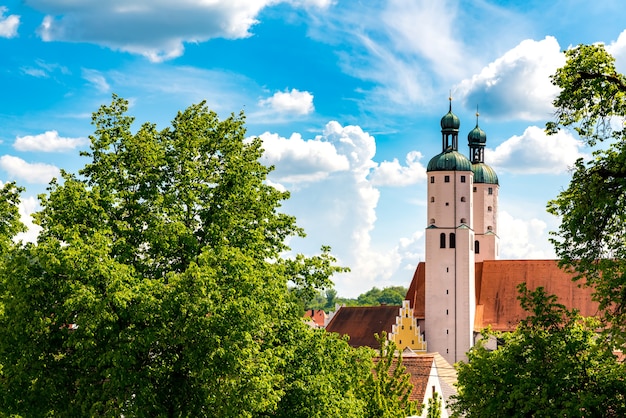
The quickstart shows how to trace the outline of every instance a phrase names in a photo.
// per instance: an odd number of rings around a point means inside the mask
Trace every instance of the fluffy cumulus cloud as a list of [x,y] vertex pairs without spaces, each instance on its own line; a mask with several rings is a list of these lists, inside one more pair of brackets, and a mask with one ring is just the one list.
[[32,196],[22,197],[18,210],[20,215],[20,219],[27,229],[27,231],[16,235],[15,239],[18,241],[29,242],[36,242],[37,237],[42,228],[40,226],[33,223],[32,214],[39,210],[40,208],[38,199]]
[[284,114],[306,115],[314,111],[313,99],[314,97],[310,92],[304,91],[300,91],[296,89],[292,89],[291,91],[281,92],[277,92],[271,97],[259,101],[259,105],[270,109],[273,111]]
[[426,175],[426,168],[421,164],[422,154],[417,151],[410,151],[406,157],[406,165],[402,166],[397,159],[390,161],[385,161],[379,164],[372,172],[370,179],[374,185],[381,186],[407,186],[416,183],[425,179]]
[[5,7],[0,5],[0,37],[7,38],[12,38],[18,35],[18,29],[20,22],[20,16],[16,15],[12,15],[4,16],[9,10]]
[[506,211],[499,211],[499,219],[498,234],[501,238],[500,245],[501,252],[500,259],[549,259],[556,258],[553,249],[548,245],[547,234],[547,225],[545,221],[536,218],[524,219],[515,218]]
[[617,70],[623,74],[626,74],[626,30],[624,30],[618,37],[615,41],[605,46],[607,50],[615,58],[616,62],[616,66]]
[[[140,54],[156,62],[179,57],[184,51],[184,44],[203,42],[213,38],[237,39],[250,36],[250,30],[257,22],[257,16],[262,9],[280,2],[280,0],[217,0],[213,1],[197,0],[184,0],[173,2],[169,0],[117,0],[113,1],[85,0],[78,2],[69,2],[62,0],[27,0],[28,5],[47,14],[39,29],[39,34],[44,41],[88,42],[127,52]],[[330,0],[294,0],[286,2],[299,7],[325,7],[330,4]]]
[[[386,178],[385,183],[410,183],[405,178],[415,178],[421,156],[417,152],[407,156],[407,166],[403,167],[397,162],[377,164],[374,160],[376,149],[375,138],[357,126],[343,126],[335,121],[326,124],[321,134],[310,140],[305,140],[297,133],[286,139],[271,133],[261,135],[265,149],[264,162],[275,165],[276,170],[270,174],[270,183],[291,190],[291,197],[285,204],[285,212],[294,214],[307,234],[306,240],[291,242],[292,246],[296,252],[314,253],[322,245],[330,245],[340,264],[351,267],[351,272],[335,277],[336,288],[341,295],[355,296],[365,289],[378,286],[390,285],[395,273],[409,262],[414,266],[421,241],[421,232],[414,233],[407,230],[407,237],[397,237],[397,244],[385,245],[372,241],[372,235],[377,219],[377,210],[380,194],[376,184],[369,178],[371,173],[378,173],[375,177],[379,179]],[[398,178],[403,172],[405,179]],[[402,278],[408,274],[403,270]]]
[[8,173],[10,179],[21,180],[33,184],[47,184],[53,179],[51,178],[59,177],[60,171],[57,166],[41,163],[29,163],[18,157],[7,155],[3,155],[0,159],[0,168]]
[[486,149],[484,159],[498,171],[504,171],[521,174],[560,174],[566,172],[578,158],[583,158],[587,156],[581,151],[584,147],[583,143],[575,138],[568,132],[563,130],[556,134],[549,136],[545,134],[544,130],[536,126],[529,126],[521,136],[514,136],[505,141],[494,150]]
[[552,102],[559,90],[551,84],[549,77],[566,62],[556,38],[549,36],[540,41],[525,40],[502,56],[483,68],[481,72],[469,79],[464,80],[455,88],[466,106],[471,107],[479,105],[482,111],[492,117],[505,119],[544,120],[550,117],[553,113]]
[[40,134],[17,137],[13,145],[16,150],[23,151],[61,152],[73,150],[78,147],[85,144],[88,141],[84,138],[69,138],[59,136],[58,132],[54,130]]
[[274,181],[280,184],[286,183],[293,187],[298,184],[319,181],[334,172],[347,170],[350,165],[345,155],[340,155],[335,147],[329,141],[323,141],[320,137],[310,140],[303,140],[300,134],[295,133],[289,138],[283,138],[276,134],[266,132],[259,136],[263,142],[264,153],[263,158],[265,164],[274,165],[275,169],[271,176]]

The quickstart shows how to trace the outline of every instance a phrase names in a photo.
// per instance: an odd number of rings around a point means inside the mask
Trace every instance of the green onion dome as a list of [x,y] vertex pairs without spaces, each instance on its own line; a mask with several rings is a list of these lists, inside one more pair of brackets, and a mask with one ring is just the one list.
[[476,163],[472,164],[473,178],[474,183],[492,184],[499,185],[498,178],[494,170],[489,166],[483,163]]
[[432,158],[427,165],[427,171],[472,171],[472,165],[468,158],[456,151],[452,150],[447,150]]
[[475,128],[470,131],[468,135],[468,142],[470,146],[475,145],[482,145],[486,144],[486,134],[477,124]]
[[450,107],[449,112],[443,116],[440,123],[442,130],[447,131],[458,131],[460,126],[460,119],[452,112]]

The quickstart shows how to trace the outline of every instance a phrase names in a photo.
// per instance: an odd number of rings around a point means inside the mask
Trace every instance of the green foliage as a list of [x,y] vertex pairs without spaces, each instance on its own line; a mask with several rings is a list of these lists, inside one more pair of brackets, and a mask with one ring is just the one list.
[[401,305],[407,293],[407,288],[400,286],[392,286],[381,289],[375,287],[360,295],[355,299],[337,297],[337,293],[334,289],[330,288],[323,291],[319,291],[306,300],[305,305],[305,309],[322,309],[328,312],[334,310],[336,304],[348,306],[377,306],[382,304],[393,305]]
[[[589,416],[620,417],[626,413],[626,394],[625,368],[616,358],[596,334],[598,323],[596,319],[582,317],[575,311],[570,311],[556,301],[556,296],[546,294],[542,287],[530,292],[523,283],[519,288],[521,305],[529,314],[512,333],[501,333],[487,329],[483,331],[484,339],[468,352],[468,362],[457,362],[458,380],[458,392],[452,405],[455,416],[476,417],[551,417],[556,416],[579,417]],[[498,347],[494,352],[486,348],[487,340],[498,340]]]
[[47,195],[40,196],[42,208],[35,220],[43,228],[36,245],[12,245],[11,237],[23,229],[17,215],[18,188],[6,184],[2,190],[0,240],[4,245],[0,274],[0,414],[30,416],[288,416],[287,410],[306,382],[306,400],[318,416],[353,415],[362,409],[359,388],[369,372],[367,352],[356,352],[334,336],[321,335],[303,326],[299,310],[288,291],[289,282],[303,295],[330,285],[329,276],[345,269],[335,266],[327,247],[318,256],[283,259],[287,237],[304,234],[292,217],[279,212],[280,203],[289,196],[264,182],[271,169],[260,164],[261,141],[246,139],[243,114],[221,120],[201,102],[177,114],[170,127],[160,131],[147,122],[132,134],[133,118],[127,115],[127,102],[115,95],[110,106],[103,106],[93,116],[94,131],[89,151],[82,154],[91,160],[76,176],[62,171],[62,179],[51,182]]
[[436,392],[434,392],[432,397],[428,399],[427,413],[426,418],[441,418],[441,411],[442,405],[441,396]]
[[624,242],[626,235],[626,130],[626,78],[616,71],[613,58],[602,45],[581,45],[566,51],[567,63],[552,76],[552,82],[562,90],[554,102],[556,109],[556,120],[547,124],[547,131],[552,134],[561,128],[572,128],[590,145],[595,145],[603,141],[602,148],[595,151],[590,161],[577,160],[569,187],[548,204],[548,211],[561,218],[561,224],[552,241],[562,265],[576,272],[578,278],[585,278],[594,289],[594,295],[610,326],[614,344],[621,345],[624,341],[626,318],[626,249]]
[[409,400],[413,387],[410,382],[410,377],[402,363],[402,357],[394,342],[387,339],[386,332],[380,335],[375,335],[381,347],[378,359],[375,363],[374,372],[369,378],[365,390],[367,402],[367,417],[402,418],[421,413],[423,406],[416,401]]

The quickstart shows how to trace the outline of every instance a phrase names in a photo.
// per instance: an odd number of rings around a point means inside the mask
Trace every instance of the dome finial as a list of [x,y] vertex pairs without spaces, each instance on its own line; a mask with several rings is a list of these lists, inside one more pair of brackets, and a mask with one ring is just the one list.
[[477,104],[476,109],[476,126],[478,126],[478,118],[480,114],[479,115],[478,106]]
[[452,100],[451,89],[449,91],[449,110],[451,113],[451,104]]

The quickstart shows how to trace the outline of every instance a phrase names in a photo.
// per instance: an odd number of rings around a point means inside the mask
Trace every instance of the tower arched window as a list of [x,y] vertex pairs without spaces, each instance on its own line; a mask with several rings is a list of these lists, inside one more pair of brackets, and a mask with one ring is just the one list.
[[440,248],[445,248],[446,246],[446,237],[445,233],[441,233],[440,236]]
[[435,178],[436,177],[432,176],[430,178],[430,183],[434,183],[435,182]]
[[435,197],[433,197],[435,196],[431,197],[430,201],[433,202],[435,202]]
[[430,225],[434,225],[435,223],[435,219],[433,218],[431,218],[429,222]]
[[492,212],[493,210],[492,206],[488,206],[487,210],[489,211],[487,212]]
[[466,200],[466,199],[463,195],[460,200],[461,202],[465,202]]
[[463,224],[467,224],[467,222],[466,218],[461,218],[460,223]]
[[478,240],[477,239],[474,243],[474,250],[476,254],[479,254],[480,252],[480,244]]
[[455,234],[450,232],[449,241],[450,248],[455,248]]
[[491,231],[493,229],[492,226],[488,226],[487,229],[489,231]]

